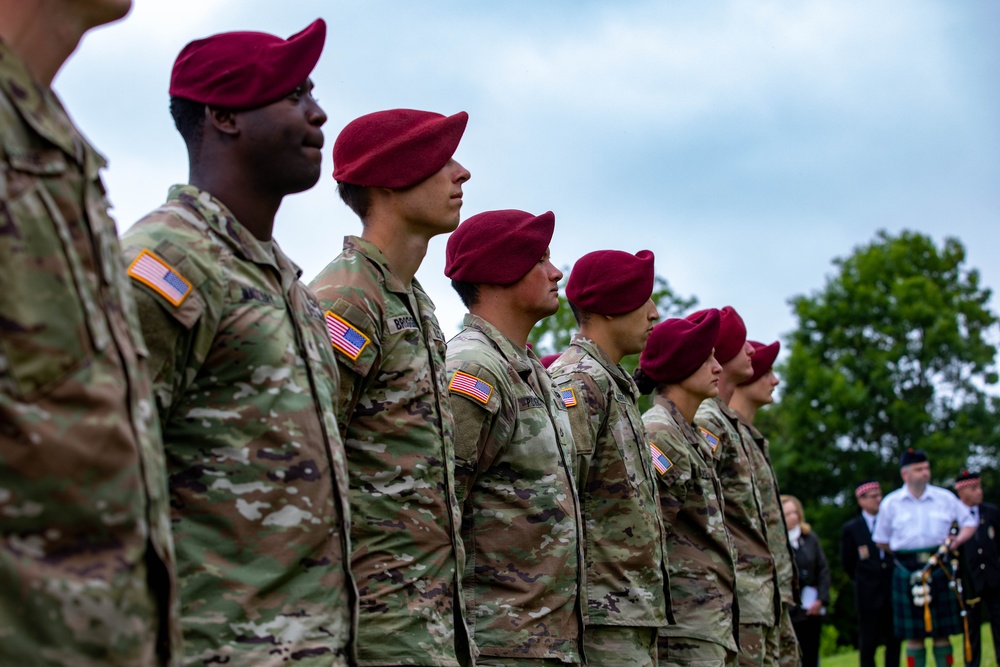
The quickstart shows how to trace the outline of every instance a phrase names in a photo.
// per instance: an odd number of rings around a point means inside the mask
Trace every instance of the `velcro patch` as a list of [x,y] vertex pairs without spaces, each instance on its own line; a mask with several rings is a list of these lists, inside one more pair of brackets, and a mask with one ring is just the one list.
[[575,392],[572,388],[568,388],[560,390],[560,395],[564,403],[565,407],[569,408],[577,405],[577,400]]
[[674,465],[667,456],[654,444],[651,441],[649,444],[650,452],[653,464],[658,473],[662,476]]
[[148,249],[143,249],[130,266],[128,270],[128,275],[139,282],[149,287],[169,301],[174,306],[180,306],[192,291],[192,284],[171,266]]
[[418,330],[419,326],[416,319],[414,317],[407,315],[408,316],[391,317],[386,320],[387,328],[389,333],[394,334],[406,330]]
[[711,447],[713,454],[717,448],[720,441],[719,437],[715,435],[706,429],[699,426],[699,430],[700,430],[704,437]]
[[488,403],[493,390],[492,386],[476,377],[461,371],[457,371],[449,384],[449,390],[464,394],[473,398],[484,404]]
[[357,360],[361,353],[369,343],[370,339],[358,329],[342,318],[330,311],[326,311],[325,318],[327,330],[333,347],[353,360]]

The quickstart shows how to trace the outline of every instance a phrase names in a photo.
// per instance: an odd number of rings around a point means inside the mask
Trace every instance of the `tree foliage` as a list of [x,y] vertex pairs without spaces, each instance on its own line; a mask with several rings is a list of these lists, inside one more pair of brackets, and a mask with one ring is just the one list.
[[784,492],[799,496],[834,563],[841,524],[856,513],[853,491],[856,482],[869,476],[882,481],[884,493],[899,486],[898,457],[909,446],[928,451],[934,483],[946,485],[964,468],[981,471],[988,497],[999,486],[996,465],[1000,448],[1000,399],[995,392],[997,316],[988,309],[991,291],[981,285],[978,271],[965,266],[965,247],[955,238],[946,238],[940,248],[926,235],[907,231],[894,236],[882,230],[871,243],[856,248],[850,256],[833,261],[838,270],[817,293],[790,299],[799,324],[788,338],[789,356],[777,369],[782,382],[781,402],[760,413],[760,428],[771,437],[773,462]]

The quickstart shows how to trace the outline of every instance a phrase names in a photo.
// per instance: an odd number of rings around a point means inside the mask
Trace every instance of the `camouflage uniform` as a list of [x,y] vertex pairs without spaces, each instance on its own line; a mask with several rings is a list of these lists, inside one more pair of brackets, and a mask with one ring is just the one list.
[[332,408],[336,376],[320,309],[313,296],[298,279],[300,271],[273,242],[262,242],[249,233],[216,198],[188,184],[171,188],[167,203],[135,224],[123,238],[141,320],[150,349],[155,396],[164,434],[178,562],[186,659],[193,664],[277,665],[292,662],[303,665],[348,665],[356,596],[346,560],[349,552],[345,461]]
[[484,319],[467,314],[461,332],[448,343],[448,369],[456,429],[456,478],[459,497],[463,505],[463,539],[468,551],[464,588],[470,629],[482,656],[557,660],[573,664],[581,662],[582,608],[579,583],[582,558],[579,507],[572,476],[573,447],[567,412],[543,367],[531,352],[519,348]]
[[770,461],[768,440],[753,426],[740,417],[739,432],[743,442],[748,444],[748,449],[757,478],[760,491],[768,539],[775,562],[777,573],[777,583],[781,605],[778,629],[772,638],[771,651],[781,667],[796,667],[799,663],[799,649],[789,611],[790,607],[798,604],[797,576],[793,552],[789,543],[777,479]]
[[[572,392],[569,410],[577,454],[577,480],[585,528],[586,581],[588,613],[586,645],[591,652],[590,626],[611,626],[652,629],[668,624],[669,606],[669,584],[664,555],[664,540],[650,451],[637,405],[639,393],[633,380],[591,340],[577,334],[568,349],[548,368],[560,390]],[[640,645],[634,655],[618,655],[632,664],[641,659],[647,633],[638,632]],[[648,634],[655,662],[655,632]],[[593,654],[602,654],[598,639]]]
[[392,273],[383,254],[370,242],[357,237],[347,237],[343,252],[311,282],[327,315],[342,380],[337,413],[348,456],[352,515],[352,568],[360,589],[361,621],[358,650],[361,665],[452,665],[472,660],[460,594],[464,553],[459,533],[461,519],[454,486],[454,425],[448,397],[444,339],[434,315],[433,304],[415,279],[409,289]]
[[763,509],[764,505],[752,451],[753,443],[744,443],[738,432],[739,417],[718,397],[703,401],[696,414],[695,424],[704,431],[714,450],[716,470],[723,489],[726,525],[729,529],[737,553],[736,574],[737,597],[739,601],[740,645],[739,665],[753,666],[773,665],[774,659],[766,650],[767,636],[775,632],[780,613],[775,562],[770,549]]
[[168,655],[180,653],[166,485],[160,432],[155,422],[145,361],[146,353],[120,256],[117,234],[99,174],[106,162],[81,136],[50,89],[36,83],[19,58],[0,41],[0,189],[0,472],[0,665],[145,666],[168,664]]
[[[735,549],[724,521],[723,489],[714,469],[713,453],[702,432],[696,433],[670,399],[658,399],[657,403],[642,416],[651,445],[659,450],[651,452],[659,461],[659,493],[663,522],[667,531],[666,542],[672,607],[677,623],[660,629],[660,655],[662,664],[678,665],[704,662],[708,654],[718,655],[717,665],[735,665],[738,648],[736,637],[738,631],[735,604]],[[699,650],[691,650],[690,661],[681,656],[689,646]]]

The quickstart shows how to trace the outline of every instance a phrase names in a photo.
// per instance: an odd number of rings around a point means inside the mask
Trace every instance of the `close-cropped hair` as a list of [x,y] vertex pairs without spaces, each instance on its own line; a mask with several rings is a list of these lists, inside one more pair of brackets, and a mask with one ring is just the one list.
[[455,280],[451,280],[452,284],[466,308],[470,308],[477,304],[479,300],[479,289],[477,285],[473,283]]
[[570,307],[575,320],[576,320],[578,326],[581,326],[589,321],[591,315],[589,312],[585,311],[579,309],[570,302]]
[[781,503],[790,502],[795,506],[799,516],[799,525],[803,535],[807,535],[812,532],[811,525],[806,522],[804,511],[802,504],[797,497],[790,495],[781,495],[780,497]]
[[187,145],[191,148],[197,147],[200,143],[205,123],[206,104],[179,97],[170,97],[170,112],[176,128],[181,135]]
[[343,202],[364,222],[368,214],[371,203],[371,191],[369,187],[338,181],[337,186],[338,193]]

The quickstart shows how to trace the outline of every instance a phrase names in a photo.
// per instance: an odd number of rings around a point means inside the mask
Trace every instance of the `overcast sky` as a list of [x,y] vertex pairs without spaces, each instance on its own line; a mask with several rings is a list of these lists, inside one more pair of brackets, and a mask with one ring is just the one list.
[[[935,237],[957,236],[968,249],[968,263],[995,292],[1000,282],[1000,1],[870,0],[667,2],[553,0],[528,2],[237,0],[137,0],[126,20],[89,34],[54,85],[83,131],[110,160],[106,178],[121,230],[164,201],[168,187],[187,178],[186,153],[169,117],[167,87],[174,57],[189,40],[228,30],[261,30],[287,37],[320,16],[328,22],[327,46],[313,75],[317,96],[328,115],[324,176],[313,190],[285,199],[274,235],[310,281],[340,250],[344,234],[358,233],[361,225],[336,196],[329,151],[339,130],[355,117],[374,110],[404,107],[471,115],[457,158],[471,171],[462,217],[497,207],[556,212],[552,257],[562,267],[594,249],[654,250],[658,270],[679,294],[697,296],[701,307],[732,305],[743,315],[752,338],[773,341],[796,326],[787,299],[820,289],[833,270],[832,260],[871,240],[878,229],[913,229]],[[445,335],[456,333],[464,310],[443,274],[445,238],[433,240],[418,277],[436,303]]]

